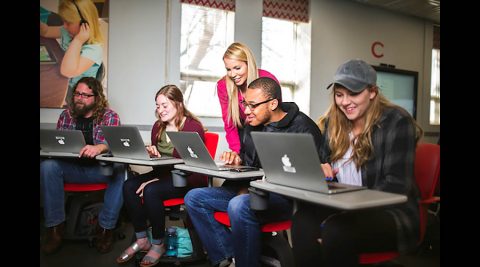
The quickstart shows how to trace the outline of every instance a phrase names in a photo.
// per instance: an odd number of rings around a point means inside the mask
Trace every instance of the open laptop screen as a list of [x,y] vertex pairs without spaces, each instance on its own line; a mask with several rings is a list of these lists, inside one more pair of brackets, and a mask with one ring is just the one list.
[[271,183],[322,193],[330,194],[363,189],[365,187],[335,183],[335,188],[326,183],[324,174],[321,168],[321,164],[312,135],[305,133],[293,133],[251,132],[252,138],[266,177],[266,180]]
[[57,63],[55,57],[52,52],[48,47],[48,46],[44,44],[40,44],[40,64],[53,64]]

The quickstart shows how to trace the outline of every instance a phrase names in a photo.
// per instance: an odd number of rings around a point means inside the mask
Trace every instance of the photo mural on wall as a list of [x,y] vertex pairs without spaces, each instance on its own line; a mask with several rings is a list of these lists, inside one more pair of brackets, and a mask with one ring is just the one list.
[[83,77],[95,77],[100,80],[106,90],[106,53],[108,25],[107,1],[78,0],[72,1],[55,1],[41,0],[40,5],[40,108],[65,108],[71,100],[74,87],[77,81]]

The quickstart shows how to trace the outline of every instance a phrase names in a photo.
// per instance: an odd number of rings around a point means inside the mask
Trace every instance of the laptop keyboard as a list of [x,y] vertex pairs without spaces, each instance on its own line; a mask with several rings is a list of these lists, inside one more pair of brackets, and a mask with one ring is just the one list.
[[41,154],[45,155],[49,155],[63,157],[80,157],[80,155],[79,153],[65,152],[55,152],[45,151],[41,151]]
[[345,187],[339,185],[335,182],[327,182],[328,188],[331,189],[344,189]]
[[160,157],[150,157],[149,161],[150,160],[151,161],[160,160],[173,159],[173,157],[169,156],[162,156]]
[[259,170],[258,168],[249,166],[245,166],[231,165],[223,165],[223,167],[219,167],[218,170],[223,171],[228,171],[226,170],[241,172],[250,171],[254,171]]

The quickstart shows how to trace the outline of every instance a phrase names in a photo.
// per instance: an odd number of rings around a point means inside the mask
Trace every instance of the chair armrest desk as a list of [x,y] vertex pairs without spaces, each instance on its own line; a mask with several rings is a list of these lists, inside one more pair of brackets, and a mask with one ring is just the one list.
[[250,186],[263,190],[276,193],[297,200],[306,201],[312,203],[336,208],[344,210],[354,210],[391,205],[402,203],[407,201],[407,197],[405,195],[397,194],[375,190],[366,189],[355,191],[346,192],[334,194],[326,194],[289,187],[273,184],[263,180],[259,180],[255,181],[251,181]]
[[196,167],[191,166],[183,164],[174,165],[175,169],[207,175],[208,179],[208,186],[211,187],[213,186],[213,177],[217,177],[222,178],[228,180],[249,180],[263,177],[264,173],[262,169],[255,171],[238,172],[224,171],[220,171],[202,168]]

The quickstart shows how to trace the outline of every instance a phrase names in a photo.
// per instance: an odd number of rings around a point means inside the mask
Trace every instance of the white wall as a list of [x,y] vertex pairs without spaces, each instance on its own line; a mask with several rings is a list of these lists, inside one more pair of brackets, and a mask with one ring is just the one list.
[[167,10],[165,1],[140,1],[119,0],[110,2],[109,19],[110,60],[108,72],[109,78],[109,101],[112,108],[118,112],[123,124],[137,124],[150,125],[155,121],[154,110],[155,106],[154,98],[155,94],[165,83],[168,78],[166,74],[166,51],[166,26]]
[[[161,1],[142,0],[136,1],[119,0],[110,2],[109,65],[109,101],[111,105],[119,114],[123,124],[150,125],[154,122],[154,95],[160,87],[168,83],[179,84],[180,76],[179,71],[181,6],[179,0]],[[261,1],[251,0],[245,0],[236,2],[235,26],[235,41],[244,42],[251,48],[256,57],[258,62],[261,62],[261,28],[262,6]],[[222,131],[223,125],[220,118],[216,119],[201,119],[206,127],[210,128],[217,132]],[[220,133],[220,141],[217,151],[219,152],[229,149],[224,137],[224,133]]]
[[[423,80],[424,24],[422,20],[392,13],[384,10],[363,5],[349,1],[311,1],[312,7],[311,17],[312,21],[312,62],[311,117],[315,119],[325,112],[331,100],[330,91],[324,89],[332,80],[337,67],[348,59],[355,58],[360,58],[372,64],[386,63],[396,65],[397,68],[415,71],[419,71],[419,80]],[[383,51],[384,57],[379,59],[375,58],[371,52],[371,44],[376,41],[381,41],[384,45]]]
[[[428,130],[439,131],[438,127],[428,127],[428,103],[427,94],[430,84],[431,40],[431,23],[418,18],[397,14],[373,7],[343,0],[311,0],[311,61],[310,116],[314,121],[327,109],[330,99],[330,92],[324,89],[330,83],[338,65],[351,58],[361,58],[371,64],[385,63],[394,65],[398,68],[419,72],[419,86],[417,116],[422,126]],[[145,125],[144,131],[154,122],[154,94],[162,86],[168,83],[179,84],[180,10],[179,0],[156,1],[152,0],[117,0],[110,2],[109,37],[108,87],[110,104],[120,115],[123,124]],[[235,40],[248,44],[255,54],[257,62],[261,62],[261,5],[261,1],[251,0],[236,1],[235,30]],[[55,122],[60,110],[41,109],[41,122]],[[383,51],[384,57],[377,60],[371,53],[371,44],[375,41],[381,41],[384,45]],[[201,119],[206,126],[220,132],[223,127],[220,119]],[[219,150],[223,151],[227,147],[224,139],[220,139]]]
[[235,15],[234,40],[246,44],[251,50],[255,57],[257,64],[260,64],[261,60],[261,44],[262,22],[263,1],[253,0],[244,0],[240,1],[235,1]]

